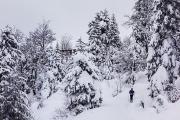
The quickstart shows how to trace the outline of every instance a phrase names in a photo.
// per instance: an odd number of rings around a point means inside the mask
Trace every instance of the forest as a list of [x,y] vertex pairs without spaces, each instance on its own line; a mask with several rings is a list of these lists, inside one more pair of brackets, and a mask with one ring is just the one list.
[[[0,36],[0,120],[96,120],[110,120],[108,119],[117,120],[176,120],[180,119],[178,112],[180,104],[179,97],[180,99],[180,0],[136,0],[131,14],[127,16],[128,20],[123,24],[131,29],[131,33],[126,37],[122,39],[120,36],[119,26],[117,20],[118,16],[105,9],[98,11],[91,20],[87,24],[88,28],[87,30],[88,42],[79,36],[74,45],[72,35],[65,35],[60,38],[56,38],[55,34],[50,27],[50,21],[46,20],[37,25],[37,27],[26,35],[22,31],[15,27],[8,25],[1,29]],[[129,89],[134,89],[133,93],[134,97],[133,101],[129,100]],[[169,113],[173,113],[171,117],[167,117]]]

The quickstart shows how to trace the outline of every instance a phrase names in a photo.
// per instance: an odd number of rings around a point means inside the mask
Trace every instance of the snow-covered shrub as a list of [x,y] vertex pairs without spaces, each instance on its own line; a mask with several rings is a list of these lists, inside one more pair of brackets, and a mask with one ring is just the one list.
[[58,109],[54,112],[57,114],[53,116],[55,117],[51,118],[54,120],[66,120],[68,116],[68,112],[65,110]]
[[173,103],[179,100],[180,98],[180,91],[175,88],[172,89],[174,90],[167,92],[168,99]]
[[42,91],[44,95],[42,95],[46,98],[48,98],[49,97],[60,89],[62,80],[65,76],[67,73],[69,69],[71,69],[73,63],[71,55],[64,57],[62,55],[66,54],[62,52],[58,42],[54,42],[54,44],[50,44],[47,49],[46,51],[47,53],[48,61],[46,65],[47,69],[45,74],[44,75],[45,82],[44,83],[42,89],[44,90]]
[[175,86],[170,84],[166,84],[166,88],[165,89],[167,96],[168,100],[173,103],[179,100],[180,98],[180,92]]
[[98,80],[99,80],[97,75],[95,71],[91,68],[91,64],[90,66],[87,61],[82,58],[77,60],[75,60],[74,66],[65,77],[64,80],[63,80],[66,85],[65,87],[65,91],[67,95],[68,101],[68,105],[67,109],[74,115],[76,115],[84,111],[84,110],[91,109],[97,107],[99,107],[102,101],[102,97],[101,99],[100,94],[96,88],[95,81]]
[[153,108],[155,108],[157,113],[159,113],[166,109],[167,101],[165,97],[161,95],[158,96],[154,99]]

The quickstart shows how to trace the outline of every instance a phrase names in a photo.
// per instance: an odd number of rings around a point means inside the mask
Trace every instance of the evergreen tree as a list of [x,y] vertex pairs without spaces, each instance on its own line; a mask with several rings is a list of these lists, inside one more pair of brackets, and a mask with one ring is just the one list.
[[[148,45],[150,41],[151,37],[151,28],[152,24],[151,19],[153,12],[152,13],[153,5],[153,0],[138,0],[135,4],[133,13],[130,17],[129,21],[127,23],[131,26],[133,31],[132,30],[132,35],[134,39],[144,50],[146,54],[148,53]],[[147,57],[147,55],[145,56]]]
[[63,78],[64,78],[65,74],[62,67],[63,66],[61,62],[62,56],[61,56],[59,44],[57,42],[55,49],[53,49],[53,47],[51,45],[47,48],[48,60],[49,61],[47,65],[48,68],[47,73],[48,84],[49,90],[49,95],[46,97],[49,97],[59,89],[59,85]]
[[2,31],[0,41],[0,97],[0,104],[1,102],[0,109],[0,119],[3,120],[31,120],[32,118],[31,114],[30,114],[28,101],[26,95],[22,90],[24,89],[25,85],[25,79],[19,76],[18,69],[18,63],[21,58],[22,54],[19,48],[17,41],[14,36],[11,32],[11,30],[7,27],[6,29]]
[[96,15],[95,20],[91,21],[89,25],[89,29],[88,33],[89,37],[89,42],[88,51],[93,55],[92,58],[92,59],[102,72],[103,78],[104,79],[112,79],[113,77],[112,72],[113,74],[115,63],[115,56],[117,55],[117,51],[118,51],[121,44],[119,36],[118,26],[114,15],[111,16],[113,17],[110,17],[107,10],[103,10],[105,11],[101,11]]
[[[179,5],[180,7],[180,2],[176,0],[155,0],[153,5],[154,7],[153,12],[154,16],[152,17],[153,23],[153,36],[149,44],[148,59],[147,57],[148,65],[148,78],[150,82],[151,97],[155,97],[159,95],[159,94],[163,94],[163,91],[166,91],[167,94],[172,93],[173,90],[174,92],[174,84],[178,74],[177,73],[176,68],[179,67],[177,60],[178,56],[177,57],[179,46],[178,48],[177,43],[179,43],[179,38],[176,36],[179,36],[179,27],[180,19],[179,21],[180,10]],[[161,70],[164,70],[167,75],[167,79],[164,79],[160,81],[155,78],[157,77],[153,77],[160,73]],[[172,101],[171,97],[168,99]]]
[[119,29],[118,26],[116,19],[114,14],[112,14],[110,21],[109,30],[108,34],[110,43],[109,42],[110,46],[112,46],[117,49],[118,48],[120,48],[122,44],[119,36],[120,33],[118,29]]
[[149,45],[152,34],[151,30],[152,24],[151,18],[153,13],[153,0],[137,0],[133,9],[134,10],[132,15],[131,15],[127,24],[132,27],[132,32],[131,37],[134,42],[133,49],[131,49],[134,57],[134,55],[136,56],[135,60],[133,59],[136,70],[137,71],[141,70],[145,70],[145,69],[147,65],[146,59],[148,54],[148,45]]
[[87,44],[83,42],[81,38],[80,37],[77,41],[76,45],[77,51],[84,52],[85,52],[85,48],[86,49],[85,47],[87,46]]
[[91,23],[90,21],[88,34],[89,36],[89,46],[88,50],[91,54],[95,55],[94,56],[93,60],[97,66],[99,66],[105,61],[104,57],[105,59],[106,50],[104,49],[107,49],[110,42],[109,43],[108,36],[108,32],[110,21],[109,15],[107,10],[103,10],[105,11],[101,11],[96,15],[95,20],[94,19]]
[[97,80],[99,80],[99,78],[95,71],[90,67],[92,67],[92,63],[91,66],[88,63],[84,58],[88,56],[84,56],[82,54],[80,59],[79,57],[80,57],[78,53],[77,57],[79,58],[74,57],[75,59],[73,68],[69,70],[68,74],[66,75],[64,79],[64,83],[66,83],[65,91],[67,95],[69,103],[67,108],[68,108],[69,111],[76,115],[84,111],[84,110],[91,109],[97,107],[99,107],[102,101],[102,99],[95,86],[94,82]]

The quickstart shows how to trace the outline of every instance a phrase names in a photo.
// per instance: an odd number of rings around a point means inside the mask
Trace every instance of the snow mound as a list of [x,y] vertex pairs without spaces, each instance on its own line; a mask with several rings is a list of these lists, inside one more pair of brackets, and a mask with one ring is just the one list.
[[54,116],[55,115],[57,110],[61,109],[64,110],[65,108],[66,102],[64,92],[63,92],[60,90],[58,91],[52,95],[52,96],[45,100],[40,103],[38,102],[33,103],[32,108],[33,113],[35,120],[52,120]]

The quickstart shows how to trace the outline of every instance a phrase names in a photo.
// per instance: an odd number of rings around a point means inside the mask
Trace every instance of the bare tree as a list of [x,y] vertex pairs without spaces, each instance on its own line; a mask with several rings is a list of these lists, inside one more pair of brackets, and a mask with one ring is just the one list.
[[61,45],[60,46],[61,50],[72,50],[72,46],[71,39],[72,41],[72,36],[68,35],[64,35],[63,37],[62,35],[61,41]]
[[50,29],[49,25],[49,21],[43,21],[43,23],[39,24],[38,28],[34,29],[36,30],[32,32],[30,32],[30,39],[33,40],[33,41],[36,46],[40,46],[41,50],[45,50],[46,46],[50,43],[55,40],[55,33],[52,33],[54,32]]

